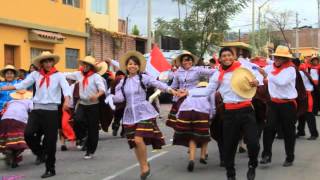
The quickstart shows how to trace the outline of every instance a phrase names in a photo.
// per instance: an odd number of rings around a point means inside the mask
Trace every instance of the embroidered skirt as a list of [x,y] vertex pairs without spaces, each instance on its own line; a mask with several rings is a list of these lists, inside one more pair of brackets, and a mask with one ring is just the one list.
[[186,98],[181,98],[176,102],[174,102],[168,115],[168,120],[167,118],[166,124],[167,126],[172,128],[175,129],[176,121],[177,123],[177,118],[176,116],[178,112],[181,105],[185,99]]
[[163,135],[158,126],[156,122],[156,118],[148,120],[141,121],[135,124],[131,125],[123,125],[130,149],[134,148],[136,145],[134,140],[135,136],[142,137],[146,145],[152,145],[153,149],[161,149],[164,144],[165,146],[165,143]]
[[173,145],[179,145],[189,147],[189,143],[191,139],[192,140],[196,142],[198,148],[199,148],[203,145],[202,144],[206,143],[210,141],[209,126],[209,114],[193,111],[181,111],[175,125],[175,131],[173,139]]
[[0,152],[5,152],[3,151],[9,150],[22,151],[28,148],[28,147],[25,141],[24,140],[24,132],[26,125],[25,123],[11,119],[5,119],[0,121]]

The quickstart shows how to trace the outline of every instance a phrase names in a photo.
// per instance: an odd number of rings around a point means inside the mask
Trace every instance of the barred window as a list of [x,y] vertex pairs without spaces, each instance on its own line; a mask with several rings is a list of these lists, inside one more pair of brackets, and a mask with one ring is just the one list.
[[69,5],[75,7],[80,8],[80,0],[63,0],[63,4]]
[[79,51],[79,49],[76,49],[66,48],[66,68],[71,69],[77,69],[78,67]]

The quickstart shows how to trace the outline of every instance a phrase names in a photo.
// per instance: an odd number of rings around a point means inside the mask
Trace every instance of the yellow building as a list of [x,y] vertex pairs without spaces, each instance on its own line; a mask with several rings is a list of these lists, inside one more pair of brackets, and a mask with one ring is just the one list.
[[86,16],[94,27],[98,29],[103,29],[115,32],[118,32],[119,7],[119,3],[118,0],[87,0],[86,3]]
[[31,62],[32,58],[40,54],[42,51],[47,50],[59,55],[61,59],[57,67],[59,71],[67,71],[77,69],[77,60],[81,57],[85,57],[85,45],[87,36],[85,27],[86,11],[86,0],[11,0],[9,1],[1,1],[0,12],[0,68],[7,64],[12,64],[19,68],[28,69]]

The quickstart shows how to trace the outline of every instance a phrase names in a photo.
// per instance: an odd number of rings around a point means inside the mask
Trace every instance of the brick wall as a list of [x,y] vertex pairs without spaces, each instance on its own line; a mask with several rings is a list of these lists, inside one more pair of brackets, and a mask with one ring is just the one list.
[[124,54],[128,51],[132,50],[136,50],[136,38],[133,36],[131,36],[123,34],[119,34],[119,36],[121,36],[119,46],[117,46],[117,42],[116,42],[115,38],[112,37],[112,33],[108,32],[109,31],[100,30],[93,28],[91,28],[90,33],[90,37],[88,38],[87,45],[87,53],[94,56],[97,60],[105,60],[108,58],[116,59],[117,60]]

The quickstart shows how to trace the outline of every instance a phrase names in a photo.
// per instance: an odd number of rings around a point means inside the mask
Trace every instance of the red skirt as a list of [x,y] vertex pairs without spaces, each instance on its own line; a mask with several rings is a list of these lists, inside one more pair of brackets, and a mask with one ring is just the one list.
[[5,150],[9,150],[22,151],[28,148],[28,147],[25,141],[24,140],[24,132],[26,125],[25,123],[17,121],[13,119],[5,119],[0,121],[0,152],[4,152]]
[[146,145],[152,145],[153,149],[161,149],[164,144],[165,146],[165,143],[163,135],[158,126],[156,122],[156,119],[149,119],[151,120],[147,120],[141,121],[133,125],[123,125],[124,127],[124,131],[126,135],[130,149],[134,148],[136,145],[134,140],[135,136],[142,137]]
[[166,122],[166,126],[170,127],[174,129],[175,129],[175,127],[177,120],[176,114],[177,114],[181,105],[185,99],[185,96],[184,98],[180,98],[177,102],[174,102],[168,115],[168,118]]
[[193,111],[181,111],[178,118],[176,123],[174,136],[173,139],[173,145],[179,145],[189,147],[189,143],[191,139],[192,140],[196,142],[198,148],[199,148],[203,145],[202,144],[206,143],[210,141],[209,126],[209,114]]

